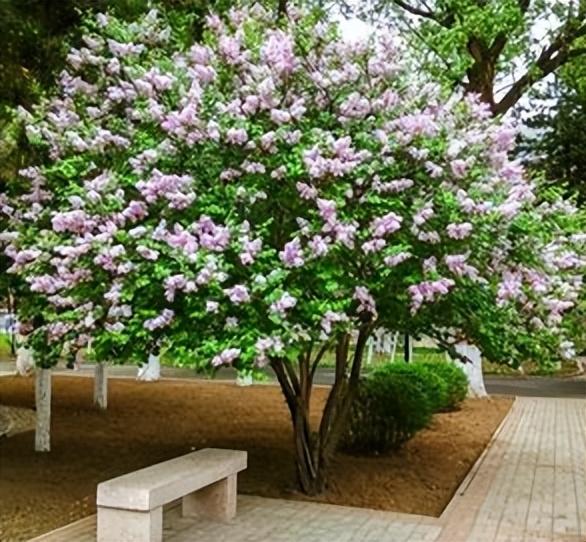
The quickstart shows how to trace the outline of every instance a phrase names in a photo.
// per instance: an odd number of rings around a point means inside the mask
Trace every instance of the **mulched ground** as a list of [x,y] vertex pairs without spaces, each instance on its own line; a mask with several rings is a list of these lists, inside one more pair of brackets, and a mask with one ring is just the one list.
[[[94,512],[96,483],[202,447],[221,447],[248,450],[250,467],[239,477],[239,490],[244,493],[273,497],[304,498],[296,492],[289,418],[279,389],[273,386],[238,387],[231,383],[192,381],[172,381],[144,383],[121,379],[111,380],[108,412],[98,412],[91,407],[92,379],[80,377],[54,377],[53,387],[52,453],[34,454],[32,431],[0,440],[0,541],[8,542],[25,540]],[[340,454],[335,463],[328,491],[318,500],[330,503],[429,515],[439,515],[509,409],[512,399],[498,398],[465,401],[460,411],[436,415],[430,427],[420,433],[399,452],[391,455],[366,458]],[[0,379],[0,404],[32,408],[34,404],[34,383],[32,378],[4,377]],[[327,389],[317,387],[314,397],[316,411],[322,406]]]

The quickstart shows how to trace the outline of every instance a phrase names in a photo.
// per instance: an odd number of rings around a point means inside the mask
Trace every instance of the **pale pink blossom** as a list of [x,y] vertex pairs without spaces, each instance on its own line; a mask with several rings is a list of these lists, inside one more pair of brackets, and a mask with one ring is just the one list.
[[247,303],[251,300],[250,295],[248,289],[243,285],[236,285],[232,287],[225,290],[224,291],[232,303],[237,305]]
[[213,367],[219,367],[223,365],[230,365],[239,357],[241,353],[241,349],[235,348],[230,348],[224,350],[217,355],[212,358],[211,363]]
[[271,312],[273,312],[284,318],[287,314],[287,312],[297,304],[297,299],[289,294],[288,292],[285,292],[279,299],[271,304],[270,308]]
[[146,330],[153,331],[162,328],[167,327],[173,320],[175,315],[174,311],[168,309],[164,309],[160,314],[153,318],[149,319],[144,322],[144,326]]
[[303,265],[305,260],[304,261],[301,245],[300,239],[296,237],[296,238],[289,242],[284,245],[283,251],[279,252],[279,256],[281,261],[288,267],[299,267]]

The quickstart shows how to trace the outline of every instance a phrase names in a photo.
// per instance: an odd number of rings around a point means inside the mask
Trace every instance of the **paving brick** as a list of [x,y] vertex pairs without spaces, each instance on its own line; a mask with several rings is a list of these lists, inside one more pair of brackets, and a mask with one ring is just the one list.
[[[569,399],[517,398],[509,415],[489,449],[457,493],[441,518],[434,518],[296,501],[288,501],[240,495],[238,502],[238,516],[232,520],[223,522],[182,518],[177,507],[167,511],[164,518],[164,542],[484,542],[585,542],[586,535],[586,401]],[[39,538],[34,542],[95,542],[95,517],[86,519]]]

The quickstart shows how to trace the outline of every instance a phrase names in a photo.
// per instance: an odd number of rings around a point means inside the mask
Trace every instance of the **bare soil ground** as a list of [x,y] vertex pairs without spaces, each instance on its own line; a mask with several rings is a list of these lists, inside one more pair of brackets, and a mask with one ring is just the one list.
[[[0,441],[0,541],[7,542],[26,540],[94,512],[96,483],[203,447],[220,447],[248,450],[250,467],[239,478],[239,490],[244,493],[273,497],[304,499],[295,489],[295,474],[292,451],[292,434],[287,411],[279,389],[273,386],[238,387],[231,383],[167,381],[141,384],[129,379],[110,380],[109,411],[100,412],[91,407],[93,380],[81,377],[54,377],[53,385],[52,452],[38,455],[33,450],[34,432],[20,433]],[[329,489],[318,500],[329,503],[438,516],[489,440],[512,404],[511,398],[496,398],[466,401],[458,412],[436,414],[430,427],[420,433],[398,453],[367,458],[340,454],[334,464]],[[32,378],[4,377],[0,379],[0,404],[34,408],[34,383]],[[328,390],[317,387],[314,397],[314,411],[319,412]]]

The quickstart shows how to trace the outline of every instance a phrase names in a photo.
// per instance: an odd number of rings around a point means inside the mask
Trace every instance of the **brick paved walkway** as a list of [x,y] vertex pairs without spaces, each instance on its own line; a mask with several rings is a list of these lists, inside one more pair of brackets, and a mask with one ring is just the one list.
[[[564,399],[518,398],[493,442],[469,474],[440,518],[433,518],[327,505],[243,496],[239,497],[239,513],[236,519],[227,523],[188,520],[180,517],[176,507],[165,515],[165,542],[459,542],[586,542],[586,400]],[[95,542],[95,515],[39,538],[34,542]]]

